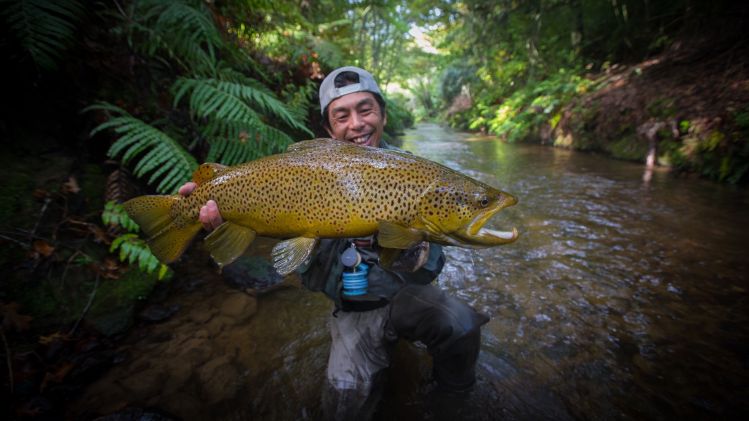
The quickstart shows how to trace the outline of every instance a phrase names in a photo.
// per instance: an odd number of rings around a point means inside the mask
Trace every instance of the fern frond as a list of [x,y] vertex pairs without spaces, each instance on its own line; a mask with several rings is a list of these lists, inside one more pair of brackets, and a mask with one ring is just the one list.
[[175,94],[174,105],[177,105],[184,95],[191,91],[189,106],[192,111],[199,117],[208,117],[230,121],[251,121],[261,119],[258,115],[249,105],[236,95],[218,88],[218,83],[213,79],[202,79],[180,78],[175,84]]
[[133,172],[138,178],[152,172],[148,184],[158,183],[156,190],[161,193],[171,193],[180,185],[189,180],[197,165],[195,160],[178,142],[162,131],[130,115],[124,110],[110,104],[102,104],[89,107],[85,110],[103,110],[121,115],[103,123],[92,130],[91,135],[105,129],[113,129],[120,137],[113,143],[108,152],[109,157],[115,158],[122,153],[122,161],[126,164],[137,158],[137,162]]
[[213,121],[205,126],[202,132],[210,147],[206,160],[210,162],[219,162],[226,165],[234,165],[285,150],[294,141],[285,133],[268,125],[237,122]]
[[11,34],[16,37],[23,49],[39,67],[49,70],[54,70],[62,56],[62,53],[72,45],[75,39],[75,33],[84,9],[78,0],[60,0],[56,1],[40,0],[1,0],[0,5],[0,13]]
[[160,263],[156,257],[151,252],[146,243],[135,234],[131,233],[126,233],[114,239],[110,248],[110,252],[114,253],[119,250],[119,260],[123,262],[126,261],[131,265],[137,263],[140,270],[147,273],[153,273],[158,267],[158,279],[162,279],[168,274],[168,267]]
[[105,205],[105,207],[102,213],[102,220],[105,225],[116,227],[121,227],[130,232],[135,232],[139,231],[139,227],[137,223],[130,218],[122,205],[114,201],[108,201]]
[[[210,117],[223,120],[245,122],[260,121],[260,117],[253,107],[258,108],[265,115],[278,118],[287,125],[292,128],[300,130],[312,136],[313,134],[269,91],[261,83],[245,77],[243,82],[224,81],[215,79],[180,78],[175,84],[175,106],[190,91],[190,108],[200,117]],[[232,76],[237,77],[236,71]]]
[[169,57],[176,60],[184,69],[204,74],[215,74],[216,68],[216,51],[222,47],[222,41],[221,34],[212,20],[210,12],[203,2],[182,0],[178,1],[146,0],[137,2],[132,14],[133,21],[128,22],[133,33],[145,36],[145,42],[138,42],[132,43],[144,53],[150,56],[155,56],[161,51],[165,52]]

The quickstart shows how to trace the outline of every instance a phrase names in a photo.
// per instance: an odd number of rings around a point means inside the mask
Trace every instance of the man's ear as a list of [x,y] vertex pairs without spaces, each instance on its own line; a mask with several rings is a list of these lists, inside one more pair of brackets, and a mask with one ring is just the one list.
[[387,123],[387,112],[383,112],[383,125],[384,127]]

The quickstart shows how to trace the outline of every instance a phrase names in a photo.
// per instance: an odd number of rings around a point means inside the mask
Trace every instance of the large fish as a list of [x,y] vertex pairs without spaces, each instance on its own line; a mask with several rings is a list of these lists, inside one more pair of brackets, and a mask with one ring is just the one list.
[[285,239],[275,246],[272,253],[275,268],[282,274],[290,273],[306,260],[320,238],[343,238],[367,236],[376,233],[378,245],[391,251],[408,248],[425,240],[440,244],[474,248],[495,246],[515,241],[518,236],[517,229],[507,232],[484,228],[485,223],[500,210],[518,202],[513,196],[434,162],[403,152],[369,147],[325,139],[315,139],[294,144],[286,152],[231,167],[214,164],[203,164],[194,172],[193,179],[199,186],[188,196],[140,196],[123,204],[131,218],[137,222],[146,234],[151,251],[162,263],[171,263],[181,255],[202,226],[198,219],[200,207],[210,199],[215,200],[225,222],[204,238],[206,247],[220,266],[228,264],[240,256],[257,235]]

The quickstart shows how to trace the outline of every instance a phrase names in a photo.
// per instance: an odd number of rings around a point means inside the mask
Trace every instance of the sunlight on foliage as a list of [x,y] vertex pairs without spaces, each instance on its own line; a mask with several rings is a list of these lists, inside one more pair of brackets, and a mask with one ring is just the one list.
[[473,118],[469,126],[472,130],[487,127],[491,133],[501,136],[511,142],[525,140],[542,125],[547,124],[553,128],[560,119],[558,112],[563,105],[567,103],[579,93],[587,90],[594,82],[579,76],[571,72],[562,71],[536,84],[528,85],[515,91],[498,106],[494,107],[478,107],[483,113]]

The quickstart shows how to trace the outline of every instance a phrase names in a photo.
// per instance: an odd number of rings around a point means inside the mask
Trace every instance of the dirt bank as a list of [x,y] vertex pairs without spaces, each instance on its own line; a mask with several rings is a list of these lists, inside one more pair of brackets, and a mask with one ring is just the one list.
[[746,183],[749,166],[749,48],[745,42],[712,46],[708,41],[676,43],[667,51],[648,60],[632,65],[607,67],[604,73],[594,77],[600,80],[599,89],[571,101],[562,111],[557,124],[542,131],[541,141],[563,147],[602,152],[616,158],[645,162],[650,147],[655,146],[655,163],[671,167],[682,172],[692,172],[719,181],[734,183]]

